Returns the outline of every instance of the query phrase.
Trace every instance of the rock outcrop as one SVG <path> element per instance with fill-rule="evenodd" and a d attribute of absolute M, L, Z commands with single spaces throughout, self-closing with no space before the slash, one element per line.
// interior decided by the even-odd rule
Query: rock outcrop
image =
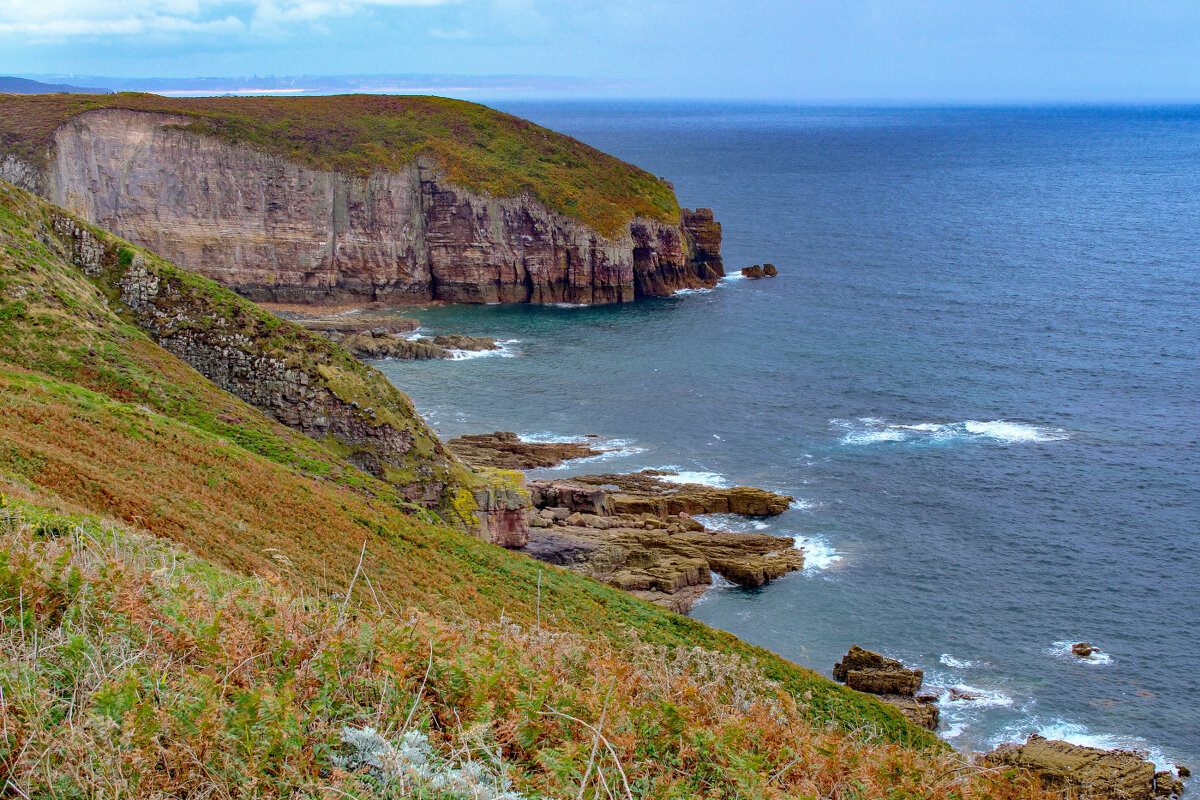
<path fill-rule="evenodd" d="M 742 276 L 752 279 L 759 279 L 765 277 L 775 277 L 778 273 L 776 268 L 773 264 L 769 264 L 759 265 L 756 264 L 750 267 L 742 268 L 740 272 Z"/>
<path fill-rule="evenodd" d="M 209 380 L 286 425 L 324 443 L 349 462 L 399 487 L 410 501 L 441 513 L 447 520 L 475 530 L 483 539 L 514 548 L 527 543 L 529 498 L 522 475 L 492 470 L 471 471 L 447 451 L 414 409 L 410 400 L 382 375 L 322 339 L 268 313 L 224 289 L 89 226 L 60 210 L 48 207 L 44 242 L 90 277 L 115 310 Z"/>
<path fill-rule="evenodd" d="M 575 477 L 562 481 L 528 481 L 531 505 L 536 511 L 530 522 L 532 529 L 525 552 L 537 559 L 565 566 L 678 612 L 685 613 L 710 586 L 714 573 L 742 587 L 757 587 L 804 567 L 804 557 L 791 538 L 711 530 L 685 512 L 663 510 L 628 511 L 619 497 L 604 487 L 613 480 L 631 476 L 584 476 L 604 480 L 602 485 L 580 482 Z M 645 487 L 645 476 L 636 473 L 631 479 Z M 667 485 L 671 493 L 688 485 Z M 728 510 L 728 500 L 719 502 L 721 508 Z"/>
<path fill-rule="evenodd" d="M 853 644 L 846 656 L 833 667 L 833 677 L 853 689 L 874 695 L 880 700 L 897 708 L 913 723 L 931 730 L 936 729 L 939 719 L 939 710 L 932 698 L 915 696 L 922 683 L 924 672 L 907 668 L 899 661 L 868 650 Z"/>
<path fill-rule="evenodd" d="M 189 130 L 192 117 L 110 108 L 72 116 L 57 129 L 46 166 L 5 153 L 2 175 L 97 224 L 255 300 L 310 303 L 381 302 L 392 304 L 438 301 L 473 303 L 612 303 L 714 284 L 723 276 L 719 225 L 707 209 L 683 212 L 675 224 L 637 216 L 608 236 L 573 218 L 551 210 L 531 196 L 500 197 L 474 193 L 445 180 L 433 159 L 419 156 L 405 168 L 368 173 L 312 169 L 306 164 Z"/>
<path fill-rule="evenodd" d="M 720 488 L 691 483 L 675 483 L 661 479 L 675 473 L 657 470 L 643 470 L 632 474 L 603 474 L 576 476 L 571 478 L 571 483 L 608 487 L 615 513 L 673 516 L 682 513 L 690 515 L 721 513 L 729 513 L 750 516 L 775 516 L 787 510 L 793 498 L 755 487 Z"/>
<path fill-rule="evenodd" d="M 1159 771 L 1143 754 L 1132 751 L 1108 751 L 1045 738 L 1034 733 L 1024 744 L 1015 743 L 1003 745 L 984 756 L 984 764 L 1017 767 L 1036 773 L 1047 786 L 1071 792 L 1071 796 L 1096 800 L 1152 800 L 1177 796 L 1183 791 L 1183 784 L 1169 772 Z"/>
<path fill-rule="evenodd" d="M 466 463 L 477 468 L 493 468 L 521 470 L 558 466 L 566 461 L 593 456 L 606 451 L 580 443 L 523 442 L 515 433 L 498 431 L 490 434 L 468 434 L 448 441 L 445 446 Z"/>

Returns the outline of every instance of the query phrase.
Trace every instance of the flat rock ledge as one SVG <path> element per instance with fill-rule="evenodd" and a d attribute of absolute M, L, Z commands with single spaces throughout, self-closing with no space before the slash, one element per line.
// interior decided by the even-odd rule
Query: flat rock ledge
<path fill-rule="evenodd" d="M 1147 760 L 1144 753 L 1123 750 L 1109 751 L 1052 740 L 1033 734 L 1022 744 L 1014 743 L 1001 746 L 982 758 L 985 765 L 1026 769 L 1039 777 L 1046 786 L 1067 792 L 1069 796 L 1097 800 L 1150 800 L 1177 797 L 1183 792 L 1183 783 L 1170 772 L 1157 770 L 1153 763 Z"/>
<path fill-rule="evenodd" d="M 912 723 L 930 730 L 936 730 L 939 719 L 939 710 L 932 696 L 916 696 L 923 680 L 923 671 L 907 668 L 899 661 L 869 650 L 853 645 L 843 659 L 833 666 L 833 678 L 853 689 L 876 696 L 881 701 L 894 706 Z"/>
<path fill-rule="evenodd" d="M 587 444 L 570 442 L 565 443 L 529 442 L 521 440 L 516 433 L 498 431 L 493 433 L 464 435 L 446 442 L 446 446 L 464 462 L 476 468 L 492 468 L 526 470 L 557 466 L 569 460 L 591 457 L 608 451 L 595 448 Z"/>

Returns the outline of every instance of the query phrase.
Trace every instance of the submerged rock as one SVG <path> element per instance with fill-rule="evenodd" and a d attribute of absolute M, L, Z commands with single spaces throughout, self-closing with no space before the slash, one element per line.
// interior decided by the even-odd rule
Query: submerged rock
<path fill-rule="evenodd" d="M 1003 745 L 983 757 L 984 763 L 995 766 L 1011 766 L 1026 769 L 1037 775 L 1048 786 L 1073 792 L 1079 797 L 1097 800 L 1152 800 L 1176 796 L 1183 791 L 1182 783 L 1168 772 L 1156 772 L 1155 765 L 1136 751 L 1108 751 L 1045 738 L 1034 733 L 1024 744 L 1015 743 Z"/>

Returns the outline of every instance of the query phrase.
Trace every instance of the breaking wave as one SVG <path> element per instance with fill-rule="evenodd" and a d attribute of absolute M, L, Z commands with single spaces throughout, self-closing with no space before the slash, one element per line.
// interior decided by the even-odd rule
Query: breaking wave
<path fill-rule="evenodd" d="M 839 443 L 846 445 L 866 445 L 884 442 L 906 442 L 939 444 L 959 441 L 988 440 L 1004 444 L 1039 443 L 1065 440 L 1071 436 L 1063 429 L 1002 420 L 984 421 L 970 420 L 948 423 L 917 423 L 913 424 L 893 423 L 881 418 L 862 417 L 855 420 L 831 419 L 830 424 L 844 431 Z"/>

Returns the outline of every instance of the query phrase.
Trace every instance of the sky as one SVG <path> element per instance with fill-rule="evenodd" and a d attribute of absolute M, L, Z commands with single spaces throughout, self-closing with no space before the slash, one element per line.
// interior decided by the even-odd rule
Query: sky
<path fill-rule="evenodd" d="M 601 96 L 750 99 L 810 102 L 1011 102 L 1200 101 L 1200 0 L 1143 0 L 1139 2 L 1056 0 L 653 0 L 0 0 L 0 74 L 62 74 L 141 77 L 284 75 L 418 74 L 555 76 L 576 79 L 571 92 Z"/>

